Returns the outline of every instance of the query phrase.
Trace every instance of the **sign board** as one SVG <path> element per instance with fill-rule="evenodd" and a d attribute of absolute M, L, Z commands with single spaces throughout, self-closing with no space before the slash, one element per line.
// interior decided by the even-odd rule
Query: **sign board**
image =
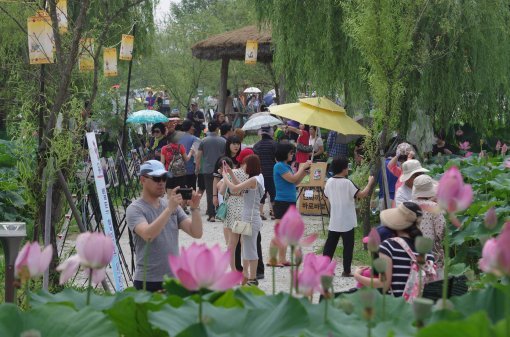
<path fill-rule="evenodd" d="M 99 153 L 95 133 L 89 131 L 86 135 L 95 183 L 103 223 L 104 233 L 112 240 L 114 247 L 114 253 L 111 264 L 116 292 L 124 290 L 124 286 L 122 278 L 122 271 L 119 259 L 119 251 L 116 242 L 110 206 L 105 181 L 105 174 L 99 157 Z"/>
<path fill-rule="evenodd" d="M 103 68 L 104 76 L 107 77 L 114 77 L 118 75 L 117 64 L 117 52 L 116 48 L 104 48 L 103 55 Z"/>
<path fill-rule="evenodd" d="M 79 71 L 82 72 L 94 71 L 94 38 L 86 38 L 80 40 L 80 50 L 78 62 L 79 66 Z"/>
<path fill-rule="evenodd" d="M 29 48 L 29 60 L 30 64 L 47 64 L 54 63 L 54 36 L 50 18 L 47 12 L 41 10 L 38 11 L 36 16 L 32 16 L 27 19 L 28 46 Z"/>
<path fill-rule="evenodd" d="M 245 59 L 245 64 L 256 64 L 257 60 L 258 45 L 258 41 L 256 40 L 247 40 L 246 44 Z"/>
<path fill-rule="evenodd" d="M 132 59 L 134 44 L 134 36 L 132 35 L 123 34 L 122 36 L 120 52 L 119 59 L 122 60 L 131 61 Z"/>
<path fill-rule="evenodd" d="M 298 202 L 298 208 L 300 213 L 304 215 L 321 215 L 321 210 L 323 215 L 329 215 L 328 211 L 330 208 L 329 202 L 324 196 L 322 188 L 318 187 L 310 187 L 312 188 L 301 187 Z"/>
<path fill-rule="evenodd" d="M 68 21 L 67 4 L 67 0 L 58 0 L 56 4 L 56 8 L 58 25 L 60 33 L 66 33 L 68 30 Z"/>
<path fill-rule="evenodd" d="M 297 187 L 319 187 L 324 188 L 325 184 L 327 167 L 327 162 L 315 162 L 317 163 L 312 163 L 310 168 L 309 173 L 302 181 Z"/>

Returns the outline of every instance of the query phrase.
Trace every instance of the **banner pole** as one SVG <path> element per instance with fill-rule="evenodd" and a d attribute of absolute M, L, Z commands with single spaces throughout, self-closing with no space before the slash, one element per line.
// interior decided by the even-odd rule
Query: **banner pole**
<path fill-rule="evenodd" d="M 131 78 L 132 66 L 134 55 L 135 48 L 134 47 L 134 41 L 133 44 L 132 58 L 129 62 L 128 71 L 128 77 L 126 94 L 125 107 L 123 122 L 122 141 L 122 150 L 125 152 L 127 148 L 127 116 L 129 105 L 129 100 L 130 86 Z M 135 38 L 136 30 L 136 22 L 133 26 L 133 33 L 132 31 L 133 38 Z"/>

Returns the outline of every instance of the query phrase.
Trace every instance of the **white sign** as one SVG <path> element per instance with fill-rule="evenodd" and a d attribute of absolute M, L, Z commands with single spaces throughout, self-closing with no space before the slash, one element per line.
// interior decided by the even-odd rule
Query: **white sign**
<path fill-rule="evenodd" d="M 119 253 L 115 238 L 111 213 L 105 181 L 103 169 L 100 161 L 98 148 L 96 140 L 96 136 L 94 132 L 88 132 L 86 134 L 90 157 L 93 170 L 96 189 L 99 204 L 102 216 L 103 225 L 105 234 L 110 237 L 114 245 L 114 254 L 111 263 L 116 291 L 123 291 L 124 289 L 121 266 L 119 262 Z"/>

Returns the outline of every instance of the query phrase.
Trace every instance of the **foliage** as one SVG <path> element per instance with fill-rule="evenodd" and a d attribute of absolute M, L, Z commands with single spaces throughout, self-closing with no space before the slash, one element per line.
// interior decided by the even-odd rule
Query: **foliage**
<path fill-rule="evenodd" d="M 2 217 L 1 221 L 27 221 L 27 217 L 28 213 L 26 207 L 26 201 L 24 197 L 26 194 L 24 189 L 20 187 L 18 171 L 16 167 L 17 158 L 13 149 L 13 143 L 8 141 L 0 140 L 0 213 Z"/>
<path fill-rule="evenodd" d="M 42 291 L 31 296 L 32 309 L 22 312 L 10 304 L 0 305 L 0 332 L 2 336 L 19 336 L 22 332 L 32 329 L 40 331 L 42 335 L 50 335 L 55 327 L 76 336 L 120 335 L 131 336 L 216 336 L 230 334 L 235 331 L 235 336 L 288 336 L 292 335 L 309 336 L 367 336 L 367 323 L 364 317 L 363 302 L 359 292 L 329 302 L 328 318 L 325 323 L 324 316 L 326 303 L 313 304 L 303 298 L 296 298 L 283 293 L 273 296 L 266 296 L 258 289 L 251 287 L 243 287 L 225 292 L 210 292 L 202 295 L 186 292 L 178 294 L 152 294 L 128 290 L 114 295 L 92 296 L 90 306 L 85 306 L 86 294 L 78 291 L 67 289 L 60 293 L 54 294 Z M 456 327 L 462 331 L 494 332 L 491 334 L 472 334 L 472 336 L 503 336 L 505 317 L 501 309 L 505 299 L 503 292 L 492 287 L 470 293 L 452 300 L 456 308 L 450 312 L 436 312 L 425 321 L 426 327 L 420 331 L 413 324 L 414 318 L 411 306 L 402 299 L 387 296 L 384 305 L 380 294 L 375 295 L 372 336 L 437 336 L 441 332 L 456 333 Z M 197 315 L 199 295 L 204 302 L 204 323 L 198 323 Z M 344 301 L 350 302 L 355 311 L 348 314 L 341 309 Z"/>

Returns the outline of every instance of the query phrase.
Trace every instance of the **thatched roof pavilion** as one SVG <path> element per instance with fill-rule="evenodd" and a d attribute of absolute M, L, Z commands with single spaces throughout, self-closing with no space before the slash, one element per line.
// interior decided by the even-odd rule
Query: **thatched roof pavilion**
<path fill-rule="evenodd" d="M 192 46 L 192 55 L 197 58 L 208 60 L 222 60 L 220 88 L 219 93 L 220 97 L 218 105 L 218 111 L 224 111 L 227 87 L 228 70 L 228 66 L 230 59 L 237 60 L 245 60 L 246 40 L 258 40 L 257 62 L 271 63 L 273 54 L 271 46 L 271 32 L 266 30 L 260 30 L 255 26 L 248 26 L 239 29 L 212 36 L 204 40 L 199 42 Z"/>

